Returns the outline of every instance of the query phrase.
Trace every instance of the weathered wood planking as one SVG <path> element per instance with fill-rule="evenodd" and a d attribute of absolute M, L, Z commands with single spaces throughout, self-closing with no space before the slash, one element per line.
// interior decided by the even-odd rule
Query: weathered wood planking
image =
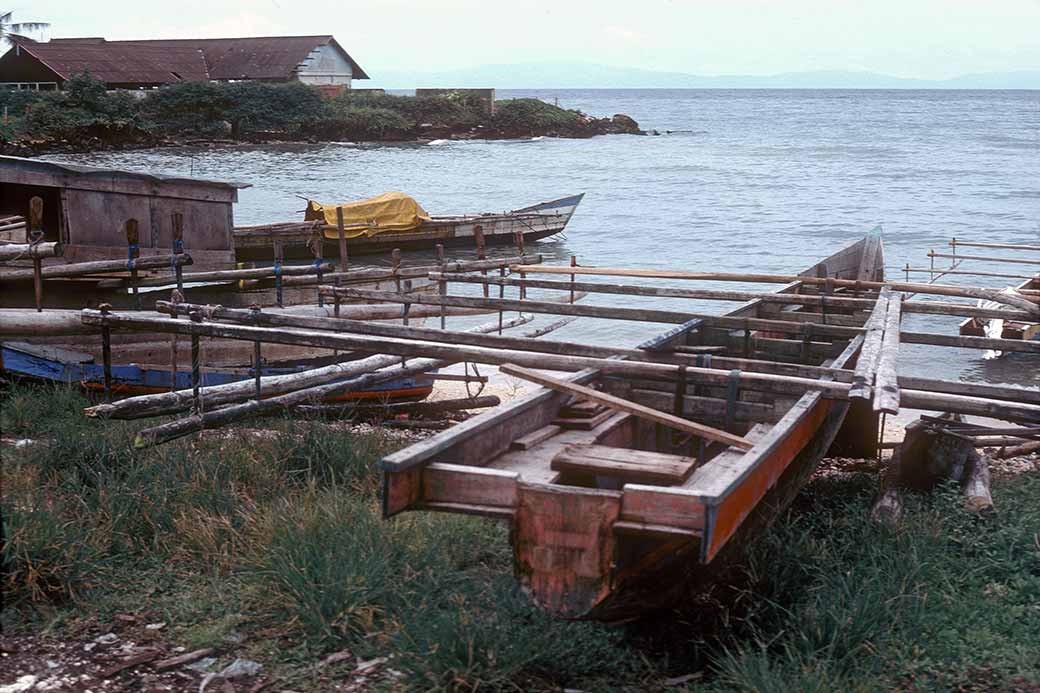
<path fill-rule="evenodd" d="M 597 445 L 570 445 L 552 459 L 551 468 L 558 471 L 600 475 L 646 484 L 656 483 L 665 485 L 678 484 L 685 480 L 697 465 L 697 460 L 693 458 L 656 452 L 634 450 Z"/>
<path fill-rule="evenodd" d="M 615 410 L 624 412 L 662 424 L 686 433 L 700 436 L 710 440 L 745 449 L 751 448 L 751 444 L 742 438 L 717 429 L 690 421 L 668 414 L 574 383 L 544 376 L 532 370 L 504 363 L 500 368 L 502 372 L 534 382 L 548 388 L 601 403 Z"/>

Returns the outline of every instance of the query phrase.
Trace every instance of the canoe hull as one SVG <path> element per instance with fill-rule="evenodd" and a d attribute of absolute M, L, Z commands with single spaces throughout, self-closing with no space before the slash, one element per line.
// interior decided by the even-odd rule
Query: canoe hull
<path fill-rule="evenodd" d="M 384 515 L 389 516 L 407 510 L 433 510 L 480 515 L 510 522 L 516 581 L 538 606 L 560 617 L 615 621 L 636 618 L 672 604 L 720 575 L 728 561 L 790 503 L 823 456 L 840 443 L 843 454 L 870 455 L 877 445 L 877 415 L 867 408 L 802 390 L 774 393 L 750 390 L 740 397 L 738 382 L 682 386 L 675 382 L 631 380 L 596 371 L 583 371 L 568 380 L 647 406 L 693 415 L 698 421 L 742 435 L 754 445 L 751 449 L 721 448 L 621 412 L 583 427 L 569 426 L 563 412 L 572 398 L 552 390 L 539 390 L 384 459 Z M 643 349 L 667 351 L 680 347 L 726 345 L 726 356 L 853 368 L 864 337 L 823 342 L 783 339 L 784 335 L 751 331 L 741 335 L 696 318 L 639 346 Z M 642 470 L 642 477 L 621 477 L 618 466 L 567 467 L 560 462 L 574 451 L 608 449 L 623 458 L 626 451 L 673 465 L 683 461 L 693 470 L 673 482 L 654 481 Z M 879 231 L 804 271 L 803 275 L 882 281 L 884 264 Z M 751 318 L 768 306 L 756 299 L 726 315 Z M 792 293 L 806 288 L 799 281 L 780 290 Z M 857 411 L 852 427 L 845 425 L 852 407 Z"/>
<path fill-rule="evenodd" d="M 965 336 L 990 337 L 998 337 L 1003 339 L 1026 340 L 1040 340 L 1040 323 L 1033 323 L 1021 321 L 1007 320 L 1000 321 L 999 330 L 995 327 L 991 329 L 991 325 L 996 321 L 973 317 L 965 320 L 960 324 L 959 333 Z M 1040 290 L 1040 279 L 1027 279 L 1015 288 L 1021 290 Z M 996 303 L 985 307 L 999 307 Z"/>
<path fill-rule="evenodd" d="M 511 245 L 516 243 L 516 233 L 522 232 L 525 243 L 544 239 L 562 233 L 584 195 L 576 195 L 513 211 L 509 213 L 447 217 L 434 217 L 414 230 L 391 232 L 348 239 L 348 252 L 351 256 L 384 253 L 396 249 L 404 251 L 433 250 L 437 244 L 447 248 L 474 248 L 477 228 L 483 233 L 486 245 Z M 260 234 L 247 234 L 236 230 L 236 254 L 239 261 L 256 260 L 268 260 L 272 258 L 274 236 L 266 237 Z M 284 257 L 294 259 L 314 257 L 310 246 L 313 236 L 312 231 L 277 237 L 282 241 Z M 323 244 L 323 257 L 327 259 L 339 258 L 339 240 L 325 237 Z"/>

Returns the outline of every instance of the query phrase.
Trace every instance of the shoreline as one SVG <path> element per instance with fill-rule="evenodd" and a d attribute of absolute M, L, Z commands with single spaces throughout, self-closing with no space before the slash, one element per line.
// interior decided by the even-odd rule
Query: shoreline
<path fill-rule="evenodd" d="M 408 138 L 362 139 L 308 139 L 280 138 L 247 140 L 213 139 L 166 139 L 142 142 L 92 142 L 77 144 L 65 141 L 57 142 L 0 142 L 0 156 L 15 156 L 29 158 L 59 154 L 91 154 L 95 153 L 179 149 L 241 149 L 245 150 L 272 146 L 313 145 L 325 145 L 336 144 L 361 148 L 387 146 L 426 146 L 439 141 L 461 142 L 476 141 L 491 142 L 522 141 L 539 138 L 578 140 L 610 135 L 629 135 L 647 136 L 645 131 L 636 132 L 606 131 L 583 135 L 565 135 L 549 133 L 540 133 L 493 136 L 465 134 Z"/>

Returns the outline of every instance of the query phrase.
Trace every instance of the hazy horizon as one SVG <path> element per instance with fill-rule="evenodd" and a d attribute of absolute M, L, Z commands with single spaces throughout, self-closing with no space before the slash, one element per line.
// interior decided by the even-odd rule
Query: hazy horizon
<path fill-rule="evenodd" d="M 330 0 L 299 0 L 290 7 L 279 0 L 230 0 L 220 3 L 192 0 L 146 8 L 130 0 L 103 0 L 88 4 L 72 4 L 65 0 L 36 0 L 30 5 L 12 7 L 15 21 L 50 21 L 50 30 L 32 34 L 33 38 L 100 36 L 110 39 L 170 38 L 302 34 L 332 34 L 376 82 L 399 72 L 450 72 L 499 65 L 558 63 L 616 66 L 620 69 L 707 76 L 767 77 L 784 74 L 822 72 L 875 73 L 899 79 L 948 80 L 964 75 L 1040 70 L 1040 0 L 998 0 L 986 3 L 963 0 L 876 0 L 870 4 L 845 0 L 736 0 L 723 4 L 695 0 L 683 3 L 653 0 L 635 6 L 621 0 L 563 3 L 548 0 L 521 0 L 503 7 L 474 0 L 364 0 L 346 5 Z"/>

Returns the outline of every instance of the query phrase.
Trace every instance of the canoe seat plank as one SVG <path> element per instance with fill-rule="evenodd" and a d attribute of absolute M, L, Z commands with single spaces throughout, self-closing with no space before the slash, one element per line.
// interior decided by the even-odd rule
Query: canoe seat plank
<path fill-rule="evenodd" d="M 593 445 L 570 445 L 552 459 L 551 466 L 555 471 L 585 473 L 644 483 L 675 484 L 681 483 L 692 473 L 697 459 L 675 455 L 591 444 Z"/>
<path fill-rule="evenodd" d="M 603 411 L 591 416 L 579 417 L 574 417 L 562 416 L 553 420 L 553 424 L 564 429 L 590 430 L 611 417 L 615 413 L 611 410 L 604 407 Z"/>
<path fill-rule="evenodd" d="M 587 418 L 599 413 L 606 408 L 601 404 L 584 400 L 579 400 L 571 404 L 565 406 L 560 409 L 560 416 L 563 418 Z"/>
<path fill-rule="evenodd" d="M 518 438 L 511 442 L 511 448 L 515 450 L 527 450 L 559 433 L 562 429 L 558 426 L 554 425 L 547 425 Z"/>

